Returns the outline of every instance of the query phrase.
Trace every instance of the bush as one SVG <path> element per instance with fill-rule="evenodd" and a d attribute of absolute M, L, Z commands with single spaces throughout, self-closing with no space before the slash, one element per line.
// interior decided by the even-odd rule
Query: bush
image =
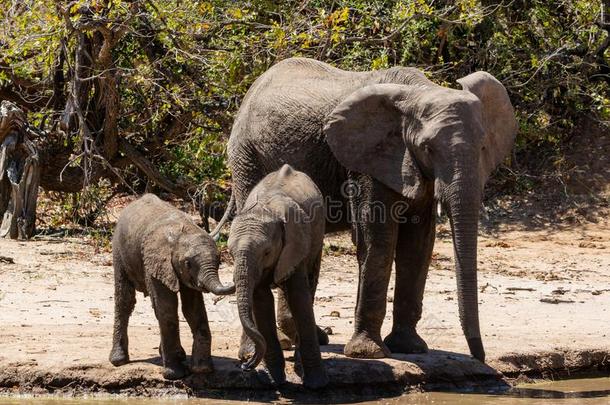
<path fill-rule="evenodd" d="M 314 57 L 345 69 L 364 70 L 400 65 L 418 66 L 437 82 L 454 87 L 456 79 L 476 70 L 487 70 L 504 83 L 517 110 L 520 128 L 515 155 L 527 160 L 523 169 L 541 166 L 539 162 L 560 162 L 566 145 L 578 138 L 577 126 L 584 120 L 594 121 L 607 130 L 610 117 L 608 51 L 608 26 L 600 23 L 600 4 L 589 1 L 496 0 L 415 1 L 313 0 L 303 2 L 254 0 L 246 2 L 157 0 L 153 1 L 95 0 L 71 2 L 69 9 L 52 0 L 13 2 L 12 7 L 0 9 L 0 50 L 0 97 L 15 100 L 29 111 L 32 122 L 49 131 L 68 125 L 59 136 L 68 163 L 79 168 L 88 157 L 91 167 L 105 166 L 100 157 L 116 169 L 112 173 L 99 171 L 115 183 L 146 177 L 167 190 L 191 196 L 205 184 L 229 185 L 224 150 L 234 115 L 247 89 L 259 75 L 279 60 L 294 56 Z M 84 45 L 92 56 L 83 73 L 92 83 L 82 97 L 83 122 L 77 125 L 65 120 L 72 92 L 76 85 L 74 67 Z M 161 170 L 158 176 L 128 154 L 129 147 L 106 148 L 113 132 Z M 530 179 L 502 183 L 513 191 L 534 186 Z M 83 123 L 88 124 L 89 133 L 82 131 Z M 101 152 L 91 152 L 90 143 Z M 116 91 L 116 101 L 109 100 Z"/>

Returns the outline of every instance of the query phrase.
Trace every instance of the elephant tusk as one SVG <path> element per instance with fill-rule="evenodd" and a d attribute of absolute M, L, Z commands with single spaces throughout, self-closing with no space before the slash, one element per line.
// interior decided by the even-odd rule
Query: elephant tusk
<path fill-rule="evenodd" d="M 437 217 L 441 217 L 442 215 L 442 205 L 440 200 L 437 200 L 436 203 L 436 211 Z"/>

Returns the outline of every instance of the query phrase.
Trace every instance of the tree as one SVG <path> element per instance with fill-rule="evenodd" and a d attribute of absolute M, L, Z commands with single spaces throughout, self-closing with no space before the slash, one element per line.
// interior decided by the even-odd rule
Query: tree
<path fill-rule="evenodd" d="M 575 123 L 585 118 L 607 128 L 610 118 L 608 51 L 608 27 L 600 18 L 600 4 L 582 0 L 569 2 L 474 0 L 439 1 L 421 0 L 364 1 L 354 0 L 249 1 L 245 2 L 158 0 L 12 0 L 10 7 L 0 8 L 0 99 L 10 100 L 27 112 L 30 127 L 37 127 L 42 189 L 75 193 L 106 179 L 114 187 L 139 192 L 151 186 L 199 204 L 203 200 L 218 200 L 229 185 L 223 150 L 237 109 L 250 84 L 275 62 L 293 56 L 313 57 L 347 69 L 377 69 L 397 65 L 418 66 L 436 82 L 453 86 L 456 79 L 475 70 L 487 70 L 506 84 L 521 125 L 516 151 L 530 162 L 561 161 L 562 148 L 573 139 Z M 543 150 L 546 159 L 528 157 Z"/>
<path fill-rule="evenodd" d="M 3 101 L 0 105 L 0 213 L 3 217 L 0 223 L 0 237 L 27 239 L 33 236 L 35 228 L 36 210 L 40 172 L 37 147 L 30 139 L 33 130 L 27 125 L 24 113 L 11 102 Z"/>

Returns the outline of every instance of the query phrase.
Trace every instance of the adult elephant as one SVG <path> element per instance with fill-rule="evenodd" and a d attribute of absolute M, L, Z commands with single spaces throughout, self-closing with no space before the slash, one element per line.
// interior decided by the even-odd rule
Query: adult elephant
<path fill-rule="evenodd" d="M 310 176 L 325 196 L 328 208 L 327 232 L 352 227 L 359 265 L 359 280 L 354 333 L 344 350 L 349 357 L 378 358 L 394 353 L 426 352 L 427 345 L 414 329 L 421 316 L 423 294 L 435 236 L 435 205 L 440 202 L 450 218 L 453 236 L 460 321 L 472 355 L 483 362 L 485 355 L 480 333 L 477 296 L 477 241 L 478 215 L 483 187 L 490 173 L 511 150 L 517 128 L 513 108 L 503 85 L 487 72 L 476 72 L 458 80 L 464 90 L 445 88 L 430 81 L 418 69 L 399 67 L 370 72 L 348 72 L 315 60 L 295 58 L 278 63 L 257 79 L 248 92 L 238 113 L 228 144 L 228 160 L 233 176 L 232 203 L 239 212 L 251 189 L 267 174 L 287 163 Z M 386 298 L 392 262 L 396 268 L 392 332 L 382 341 L 380 331 L 386 308 Z"/>

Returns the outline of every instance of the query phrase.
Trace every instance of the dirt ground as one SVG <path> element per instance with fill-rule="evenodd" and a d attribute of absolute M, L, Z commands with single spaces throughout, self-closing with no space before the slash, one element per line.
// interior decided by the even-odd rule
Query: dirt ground
<path fill-rule="evenodd" d="M 418 329 L 433 351 L 425 356 L 396 356 L 392 359 L 367 362 L 345 359 L 340 353 L 352 332 L 357 283 L 357 264 L 348 234 L 327 236 L 315 311 L 319 324 L 332 329 L 331 344 L 323 349 L 332 382 L 358 383 L 358 372 L 348 373 L 360 367 L 368 382 L 392 380 L 421 383 L 437 379 L 464 379 L 466 374 L 495 376 L 499 372 L 514 376 L 523 372 L 552 373 L 570 369 L 607 367 L 610 356 L 610 232 L 608 217 L 601 215 L 594 221 L 545 226 L 499 225 L 483 226 L 479 240 L 479 292 L 481 326 L 489 368 L 467 357 L 468 349 L 459 325 L 451 238 L 448 225 L 439 225 L 433 259 L 426 287 L 423 316 Z M 113 279 L 111 254 L 108 250 L 95 248 L 88 236 L 67 238 L 41 237 L 28 242 L 0 239 L 0 386 L 12 391 L 86 384 L 119 389 L 149 380 L 162 385 L 158 364 L 158 329 L 149 300 L 139 293 L 129 332 L 132 364 L 115 369 L 108 363 L 113 317 Z M 217 388 L 258 386 L 241 375 L 235 360 L 240 329 L 234 296 L 216 302 L 208 294 L 206 304 L 213 335 L 213 353 L 220 377 L 206 379 L 203 385 Z M 388 295 L 388 308 L 383 330 L 385 336 L 391 327 L 392 283 Z M 187 325 L 181 317 L 183 344 L 190 353 L 190 338 Z M 231 266 L 223 262 L 220 279 L 231 280 Z M 298 383 L 298 378 L 291 373 L 289 379 Z"/>

